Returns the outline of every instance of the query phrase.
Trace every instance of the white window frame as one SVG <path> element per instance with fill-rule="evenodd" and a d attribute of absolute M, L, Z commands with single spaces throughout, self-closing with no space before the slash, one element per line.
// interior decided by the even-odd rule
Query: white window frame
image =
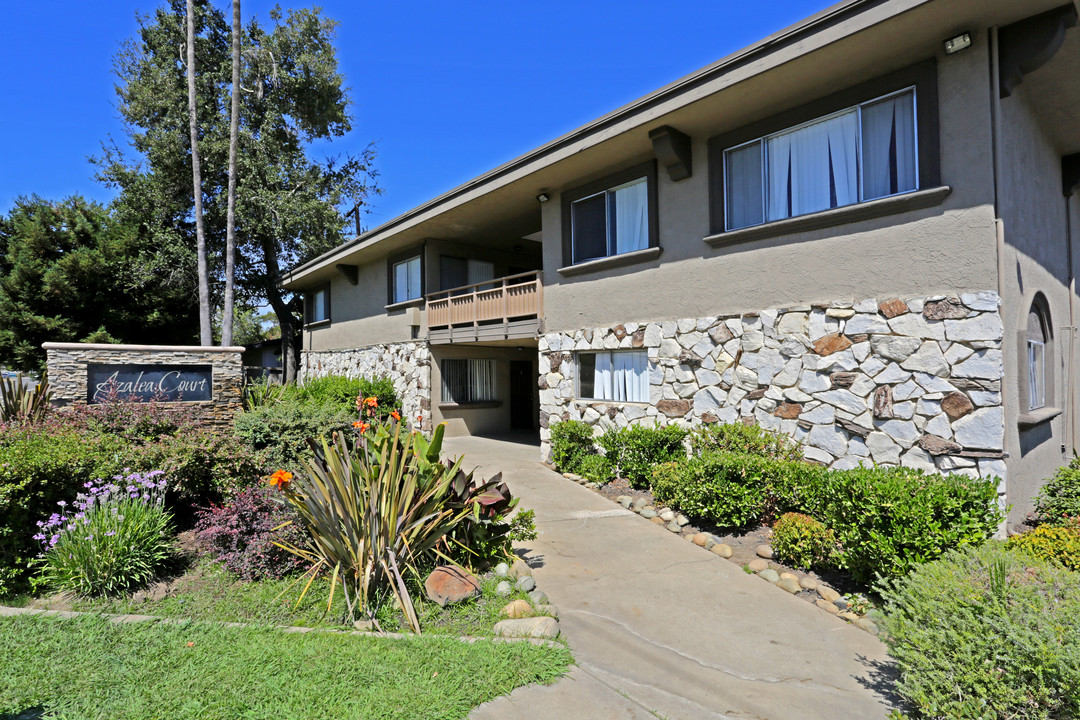
<path fill-rule="evenodd" d="M 859 199 L 854 203 L 839 207 L 847 207 L 865 202 L 863 183 L 863 165 L 862 108 L 911 92 L 912 96 L 912 105 L 915 157 L 915 188 L 872 198 L 869 200 L 876 200 L 906 194 L 920 189 L 919 129 L 918 124 L 918 94 L 915 84 L 894 91 L 784 129 L 723 149 L 723 160 L 724 196 L 722 200 L 725 210 L 724 215 L 725 231 L 737 230 L 747 227 L 753 227 L 779 221 L 767 219 L 768 201 L 768 140 L 774 138 L 798 131 L 809 126 L 835 118 L 853 111 L 857 112 L 857 177 L 856 186 Z M 761 152 L 761 194 L 763 206 L 762 216 L 763 220 L 759 223 L 734 227 L 730 226 L 730 214 L 727 210 L 728 200 L 728 158 L 731 153 L 756 143 L 760 144 Z M 809 213 L 790 216 L 801 217 Z"/>
<path fill-rule="evenodd" d="M 310 304 L 308 323 L 312 324 L 330 321 L 330 296 L 329 286 L 324 286 L 311 292 L 309 296 Z"/>
<path fill-rule="evenodd" d="M 575 199 L 570 204 L 571 220 L 570 224 L 571 234 L 571 258 L 573 263 L 577 264 L 622 254 L 617 252 L 616 242 L 618 238 L 612 233 L 611 208 L 611 199 L 617 191 L 642 183 L 645 187 L 646 199 L 646 217 L 651 210 L 648 206 L 649 200 L 649 178 L 646 174 L 637 178 L 589 195 Z M 576 259 L 577 238 L 574 229 L 573 213 L 575 206 L 599 196 L 605 196 L 605 240 L 606 254 L 600 256 Z M 650 247 L 650 239 L 647 234 L 652 231 L 646 220 L 646 241 L 645 248 Z"/>
<path fill-rule="evenodd" d="M 1046 407 L 1046 342 L 1027 339 L 1028 361 L 1028 410 L 1037 410 Z"/>
<path fill-rule="evenodd" d="M 650 395 L 649 363 L 647 351 L 643 349 L 621 350 L 596 350 L 582 351 L 575 354 L 575 394 L 578 399 L 594 401 L 628 403 L 650 403 Z M 581 357 L 587 355 L 595 356 L 606 355 L 611 357 L 612 368 L 614 364 L 614 356 L 620 354 L 626 355 L 633 354 L 639 354 L 645 361 L 644 365 L 642 386 L 639 390 L 642 398 L 633 400 L 617 400 L 613 398 L 595 397 L 596 382 L 594 374 L 594 391 L 593 396 L 586 396 L 582 394 L 581 387 L 582 372 L 581 367 Z"/>
<path fill-rule="evenodd" d="M 422 255 L 418 254 L 392 264 L 391 271 L 393 304 L 412 301 L 423 298 Z M 402 265 L 406 266 L 406 286 L 403 297 L 400 296 L 397 278 L 397 269 Z M 411 265 L 415 262 L 417 269 L 416 275 L 418 279 L 416 288 L 409 287 L 409 279 L 413 276 Z"/>

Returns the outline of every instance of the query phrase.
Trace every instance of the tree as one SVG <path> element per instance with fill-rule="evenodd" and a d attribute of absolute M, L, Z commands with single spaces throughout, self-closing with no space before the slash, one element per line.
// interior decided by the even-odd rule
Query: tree
<path fill-rule="evenodd" d="M 202 203 L 202 185 L 198 138 L 196 87 L 195 21 L 193 0 L 187 0 L 186 9 L 186 68 L 188 95 L 191 168 L 193 179 L 193 199 L 196 228 L 199 293 L 200 344 L 208 347 L 211 343 L 211 331 L 209 289 L 207 256 Z"/>
<path fill-rule="evenodd" d="M 237 156 L 239 133 L 240 80 L 241 64 L 241 36 L 242 32 L 240 0 L 232 0 L 232 70 L 231 85 L 227 214 L 223 319 L 222 328 L 222 344 L 229 347 L 233 342 L 234 287 L 235 277 L 235 208 L 237 177 Z"/>
<path fill-rule="evenodd" d="M 311 158 L 311 143 L 340 137 L 351 131 L 350 105 L 333 46 L 336 24 L 316 10 L 281 11 L 273 9 L 267 29 L 254 17 L 245 27 L 242 40 L 236 202 L 236 304 L 251 306 L 269 303 L 280 324 L 287 373 L 294 371 L 293 342 L 299 317 L 299 298 L 276 286 L 282 271 L 335 247 L 344 241 L 347 222 L 341 210 L 365 205 L 369 196 L 376 192 L 372 146 L 358 155 L 318 160 Z M 173 0 L 150 17 L 140 17 L 140 33 L 124 45 L 116 60 L 118 103 L 135 154 L 131 155 L 110 143 L 98 159 L 99 177 L 121 191 L 116 203 L 119 212 L 136 217 L 166 246 L 194 247 L 191 172 L 185 172 L 189 150 L 184 74 L 177 63 L 176 48 L 183 47 L 185 10 L 181 0 Z M 198 125 L 207 241 L 216 268 L 222 268 L 227 224 L 229 105 L 231 78 L 230 34 L 223 14 L 203 0 L 195 2 Z M 219 270 L 211 293 L 217 299 L 221 285 Z"/>
<path fill-rule="evenodd" d="M 0 216 L 0 364 L 28 371 L 43 371 L 46 363 L 42 342 L 121 342 L 191 344 L 196 338 L 197 320 L 189 299 L 194 289 L 189 276 L 173 273 L 173 256 L 159 253 L 151 238 L 139 234 L 139 229 L 110 215 L 103 206 L 76 196 L 57 203 L 34 197 L 18 199 L 6 217 Z"/>

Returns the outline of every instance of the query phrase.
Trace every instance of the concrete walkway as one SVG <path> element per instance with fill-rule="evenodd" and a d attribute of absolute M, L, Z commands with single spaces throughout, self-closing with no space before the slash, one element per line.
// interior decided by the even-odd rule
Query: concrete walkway
<path fill-rule="evenodd" d="M 504 720 L 669 718 L 673 720 L 700 720 L 716 718 L 867 720 L 888 715 L 889 662 L 884 646 L 874 637 L 711 554 L 566 479 L 539 463 L 536 445 L 471 437 L 447 440 L 448 451 L 466 456 L 466 466 L 477 466 L 484 478 L 500 471 L 524 507 L 535 510 L 539 536 L 523 552 L 539 586 L 559 609 L 562 633 L 575 654 L 577 667 L 564 679 L 549 687 L 528 686 L 474 709 L 471 720 Z"/>

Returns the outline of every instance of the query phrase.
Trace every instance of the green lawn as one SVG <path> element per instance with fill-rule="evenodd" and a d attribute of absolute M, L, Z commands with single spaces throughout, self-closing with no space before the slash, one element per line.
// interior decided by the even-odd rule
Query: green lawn
<path fill-rule="evenodd" d="M 92 615 L 75 620 L 21 616 L 0 619 L 0 719 L 31 718 L 132 720 L 186 718 L 203 720 L 316 719 L 464 718 L 472 707 L 527 683 L 550 683 L 562 675 L 573 660 L 565 648 L 485 641 L 469 644 L 441 636 L 394 640 L 339 633 L 287 633 L 264 627 L 229 628 L 207 623 L 143 623 L 120 625 Z"/>

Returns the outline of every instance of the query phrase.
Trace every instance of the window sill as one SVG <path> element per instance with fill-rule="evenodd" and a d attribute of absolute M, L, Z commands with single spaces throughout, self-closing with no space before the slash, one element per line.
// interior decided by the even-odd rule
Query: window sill
<path fill-rule="evenodd" d="M 711 247 L 723 247 L 734 244 L 819 229 L 940 205 L 951 192 L 949 185 L 911 192 L 792 218 L 784 219 L 712 235 L 703 239 Z"/>
<path fill-rule="evenodd" d="M 642 250 L 624 253 L 568 266 L 558 269 L 558 273 L 566 277 L 576 276 L 607 269 L 616 268 L 657 259 L 662 254 L 662 247 L 651 247 Z"/>
<path fill-rule="evenodd" d="M 644 401 L 629 401 L 609 400 L 590 398 L 574 398 L 576 402 L 592 405 L 611 405 L 628 406 L 626 405 L 648 407 L 652 405 L 652 403 Z"/>
<path fill-rule="evenodd" d="M 424 303 L 424 297 L 414 299 L 385 305 L 384 308 L 386 311 L 390 312 L 411 307 L 421 307 Z"/>
<path fill-rule="evenodd" d="M 306 323 L 305 327 L 306 329 L 317 328 L 327 326 L 331 324 L 331 319 L 326 319 L 322 320 L 311 322 Z"/>
<path fill-rule="evenodd" d="M 1017 421 L 1021 429 L 1026 429 L 1048 421 L 1061 415 L 1064 411 L 1060 408 L 1054 407 L 1045 407 L 1020 414 Z"/>
<path fill-rule="evenodd" d="M 462 410 L 475 409 L 492 409 L 501 407 L 503 403 L 500 401 L 482 401 L 476 402 L 457 403 L 451 402 L 440 403 L 437 407 L 441 410 L 453 410 L 458 409 Z"/>

